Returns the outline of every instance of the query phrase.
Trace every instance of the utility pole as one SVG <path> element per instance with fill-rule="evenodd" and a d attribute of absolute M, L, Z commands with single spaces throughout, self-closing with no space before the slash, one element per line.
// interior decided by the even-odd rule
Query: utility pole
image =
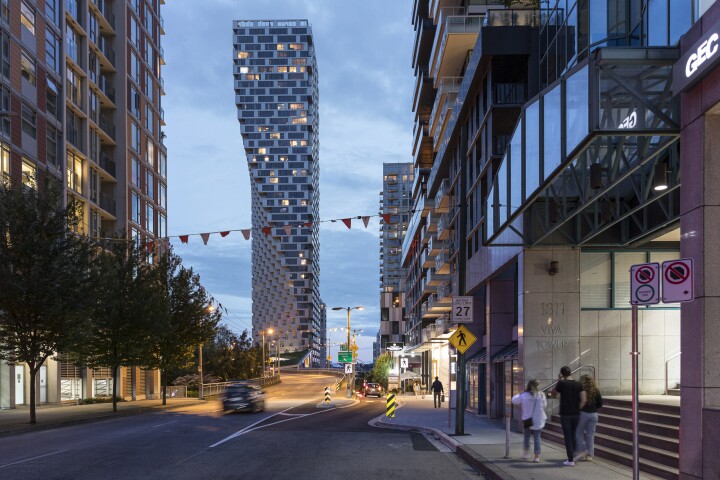
<path fill-rule="evenodd" d="M 459 167 L 460 173 L 458 184 L 459 210 L 458 229 L 458 246 L 459 250 L 458 261 L 458 294 L 461 296 L 465 295 L 466 287 L 466 279 L 467 245 L 466 241 L 467 233 L 467 198 L 466 190 L 467 176 L 466 172 L 467 168 L 467 164 L 466 157 L 462 156 Z M 464 435 L 465 378 L 465 361 L 464 354 L 457 350 L 456 381 L 456 414 L 455 435 Z M 464 128 L 460 136 L 460 145 L 465 145 L 466 135 Z"/>

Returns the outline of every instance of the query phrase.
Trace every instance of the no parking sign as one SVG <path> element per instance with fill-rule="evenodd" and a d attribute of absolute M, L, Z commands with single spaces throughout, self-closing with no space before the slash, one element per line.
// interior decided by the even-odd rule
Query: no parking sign
<path fill-rule="evenodd" d="M 660 267 L 658 263 L 648 263 L 644 264 L 633 265 L 630 270 L 630 289 L 631 305 L 649 305 L 659 303 L 660 299 L 660 275 L 659 273 Z"/>
<path fill-rule="evenodd" d="M 688 302 L 693 300 L 694 296 L 693 271 L 693 266 L 692 259 L 687 258 L 663 262 L 662 267 L 663 302 L 667 303 L 680 302 Z"/>

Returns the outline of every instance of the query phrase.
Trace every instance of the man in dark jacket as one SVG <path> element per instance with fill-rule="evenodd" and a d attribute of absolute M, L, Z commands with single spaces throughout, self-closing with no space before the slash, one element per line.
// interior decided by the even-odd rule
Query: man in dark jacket
<path fill-rule="evenodd" d="M 571 374 L 572 372 L 568 366 L 563 366 L 560 371 L 559 379 L 552 391 L 551 395 L 555 396 L 560 393 L 560 415 L 566 450 L 568 460 L 563 463 L 564 466 L 575 466 L 574 459 L 576 445 L 576 430 L 579 422 L 580 412 L 580 395 L 583 389 L 582 384 L 572 379 Z"/>
<path fill-rule="evenodd" d="M 434 395 L 434 408 L 441 408 L 441 395 L 444 394 L 444 389 L 442 384 L 437 376 L 436 376 L 434 381 L 431 386 L 431 389 Z"/>

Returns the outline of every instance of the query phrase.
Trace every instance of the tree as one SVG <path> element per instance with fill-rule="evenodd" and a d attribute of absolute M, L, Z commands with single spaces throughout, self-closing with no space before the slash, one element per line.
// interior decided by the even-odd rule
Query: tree
<path fill-rule="evenodd" d="M 143 352 L 149 347 L 146 343 L 155 308 L 152 302 L 151 279 L 151 267 L 144 262 L 140 251 L 136 243 L 128 240 L 122 235 L 104 243 L 98 251 L 96 261 L 96 274 L 94 284 L 96 301 L 93 307 L 92 316 L 86 323 L 81 340 L 76 346 L 74 355 L 76 362 L 84 364 L 91 368 L 108 367 L 113 373 L 112 401 L 113 411 L 117 411 L 117 385 L 120 367 L 142 364 Z"/>
<path fill-rule="evenodd" d="M 147 341 L 150 345 L 149 354 L 144 363 L 148 366 L 160 370 L 161 378 L 163 406 L 166 402 L 167 371 L 192 361 L 196 351 L 200 345 L 211 340 L 215 334 L 221 315 L 220 310 L 212 307 L 211 298 L 202 286 L 198 275 L 181 265 L 181 258 L 169 252 L 161 256 L 153 269 L 153 304 L 157 307 Z"/>
<path fill-rule="evenodd" d="M 250 355 L 252 344 L 248 333 L 245 329 L 239 337 L 225 326 L 219 326 L 213 340 L 203 345 L 203 369 L 205 374 L 218 376 L 225 381 L 241 378 L 249 378 L 253 369 L 253 365 L 257 360 L 254 355 Z"/>
<path fill-rule="evenodd" d="M 389 372 L 393 362 L 391 354 L 386 352 L 380 355 L 376 360 L 372 370 L 370 376 L 374 382 L 379 383 L 387 389 L 388 385 L 388 378 Z"/>
<path fill-rule="evenodd" d="M 72 345 L 80 327 L 89 314 L 92 297 L 90 289 L 90 261 L 93 249 L 88 239 L 71 231 L 79 225 L 80 220 L 74 204 L 71 200 L 65 208 L 62 204 L 64 190 L 58 181 L 45 176 L 42 182 L 37 182 L 35 187 L 0 185 L 0 359 L 27 364 L 30 374 L 30 423 L 36 423 L 35 401 L 36 395 L 35 383 L 36 375 L 47 359 Z"/>

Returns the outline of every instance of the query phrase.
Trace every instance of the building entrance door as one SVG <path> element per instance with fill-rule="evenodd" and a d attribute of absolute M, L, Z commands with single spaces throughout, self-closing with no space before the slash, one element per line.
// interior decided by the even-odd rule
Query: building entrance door
<path fill-rule="evenodd" d="M 15 405 L 24 405 L 24 365 L 15 365 Z"/>
<path fill-rule="evenodd" d="M 40 367 L 39 374 L 39 394 L 40 400 L 39 400 L 41 404 L 47 403 L 47 367 L 44 365 Z"/>

